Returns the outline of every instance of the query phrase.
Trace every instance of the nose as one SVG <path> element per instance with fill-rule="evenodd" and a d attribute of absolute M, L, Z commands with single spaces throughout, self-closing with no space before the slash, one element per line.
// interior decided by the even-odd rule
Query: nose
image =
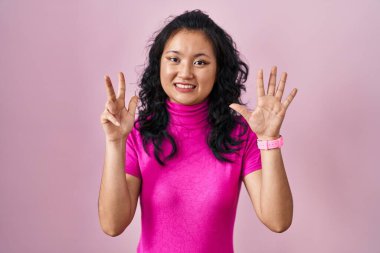
<path fill-rule="evenodd" d="M 178 73 L 178 77 L 185 80 L 186 79 L 192 79 L 194 77 L 193 72 L 192 63 L 190 63 L 182 62 L 184 63 L 180 64 Z"/>

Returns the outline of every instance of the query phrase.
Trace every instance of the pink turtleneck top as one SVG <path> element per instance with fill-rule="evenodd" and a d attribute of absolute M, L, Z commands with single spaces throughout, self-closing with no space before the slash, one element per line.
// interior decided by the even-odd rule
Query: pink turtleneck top
<path fill-rule="evenodd" d="M 249 127 L 244 119 L 239 115 L 239 119 L 248 126 L 247 133 L 240 137 L 245 140 L 240 151 L 234 154 L 224 155 L 234 161 L 233 163 L 225 163 L 216 159 L 207 143 L 207 134 L 210 128 L 207 123 L 208 109 L 208 99 L 197 105 L 183 105 L 167 100 L 166 106 L 170 116 L 169 123 L 167 130 L 175 139 L 177 147 L 177 153 L 173 158 L 167 161 L 165 166 L 161 166 L 154 158 L 152 144 L 147 145 L 150 156 L 144 151 L 141 135 L 135 127 L 127 137 L 125 172 L 142 179 L 142 183 L 140 196 L 141 218 L 141 234 L 138 246 L 137 252 L 150 253 L 193 252 L 204 252 L 233 253 L 233 232 L 236 212 L 242 180 L 245 175 L 261 168 L 260 151 L 257 146 L 257 136 Z M 165 140 L 162 147 L 166 158 L 171 150 L 171 144 Z M 242 130 L 241 126 L 237 125 L 232 133 L 235 138 Z"/>

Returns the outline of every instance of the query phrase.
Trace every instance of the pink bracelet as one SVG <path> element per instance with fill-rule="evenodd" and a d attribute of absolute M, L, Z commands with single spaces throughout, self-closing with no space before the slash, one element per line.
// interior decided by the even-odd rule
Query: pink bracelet
<path fill-rule="evenodd" d="M 266 150 L 277 148 L 281 148 L 283 145 L 283 138 L 280 134 L 280 137 L 278 139 L 272 140 L 261 140 L 257 139 L 257 144 L 259 149 Z"/>

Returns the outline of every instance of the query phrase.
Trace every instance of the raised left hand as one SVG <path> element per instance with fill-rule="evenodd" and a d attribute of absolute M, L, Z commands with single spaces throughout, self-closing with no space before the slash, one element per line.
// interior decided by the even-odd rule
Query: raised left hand
<path fill-rule="evenodd" d="M 294 88 L 282 104 L 281 101 L 285 87 L 287 75 L 286 71 L 282 75 L 278 87 L 276 89 L 276 83 L 277 67 L 275 65 L 271 72 L 266 96 L 265 94 L 263 76 L 263 70 L 260 70 L 257 75 L 257 105 L 254 111 L 250 111 L 244 106 L 234 103 L 229 106 L 242 115 L 248 123 L 253 132 L 255 132 L 259 139 L 264 140 L 270 140 L 277 139 L 280 135 L 280 129 L 285 116 L 286 110 L 294 98 L 297 92 L 297 88 Z"/>

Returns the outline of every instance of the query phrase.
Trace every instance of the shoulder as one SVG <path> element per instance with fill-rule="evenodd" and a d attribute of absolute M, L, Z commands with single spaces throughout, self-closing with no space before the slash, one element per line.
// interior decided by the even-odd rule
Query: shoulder
<path fill-rule="evenodd" d="M 257 138 L 257 136 L 255 132 L 253 132 L 248 123 L 244 118 L 243 116 L 239 115 L 240 116 L 235 116 L 236 122 L 233 132 L 233 136 L 238 137 L 239 137 L 244 140 L 256 140 Z"/>
<path fill-rule="evenodd" d="M 130 133 L 128 134 L 127 139 L 129 141 L 133 141 L 131 142 L 137 143 L 141 138 L 139 130 L 139 125 L 138 118 L 136 117 L 134 122 L 133 127 Z"/>
<path fill-rule="evenodd" d="M 239 115 L 240 116 L 235 116 L 235 125 L 233 131 L 236 134 L 241 134 L 246 135 L 250 129 L 250 128 L 247 122 L 244 118 L 243 116 Z"/>

